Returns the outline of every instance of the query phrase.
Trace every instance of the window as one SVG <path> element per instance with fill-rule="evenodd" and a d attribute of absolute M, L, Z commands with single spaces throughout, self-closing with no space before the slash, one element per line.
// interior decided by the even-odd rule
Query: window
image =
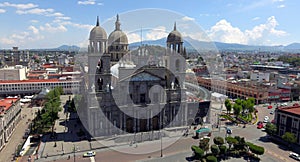
<path fill-rule="evenodd" d="M 146 101 L 145 102 L 145 97 L 146 95 L 145 94 L 141 94 L 140 97 L 140 103 L 145 103 Z"/>
<path fill-rule="evenodd" d="M 286 116 L 282 115 L 281 117 L 280 124 L 285 124 L 285 120 Z"/>
<path fill-rule="evenodd" d="M 298 128 L 298 120 L 296 119 L 294 119 L 292 123 L 292 128 Z"/>

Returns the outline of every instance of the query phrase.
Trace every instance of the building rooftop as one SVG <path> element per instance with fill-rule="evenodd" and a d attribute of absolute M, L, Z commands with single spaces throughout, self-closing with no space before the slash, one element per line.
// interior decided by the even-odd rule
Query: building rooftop
<path fill-rule="evenodd" d="M 279 110 L 286 112 L 292 113 L 293 114 L 300 115 L 300 105 L 296 105 L 294 106 L 284 107 L 280 107 Z"/>
<path fill-rule="evenodd" d="M 0 80 L 0 84 L 8 84 L 17 83 L 15 84 L 22 83 L 32 83 L 43 82 L 41 83 L 48 82 L 61 82 L 62 80 L 56 79 L 31 79 L 27 80 Z M 75 80 L 64 80 L 65 81 L 77 81 Z"/>
<path fill-rule="evenodd" d="M 12 97 L 8 98 L 2 99 L 0 101 L 0 114 L 4 114 L 5 112 L 6 111 L 10 109 L 13 103 L 18 101 L 20 98 L 16 97 Z"/>

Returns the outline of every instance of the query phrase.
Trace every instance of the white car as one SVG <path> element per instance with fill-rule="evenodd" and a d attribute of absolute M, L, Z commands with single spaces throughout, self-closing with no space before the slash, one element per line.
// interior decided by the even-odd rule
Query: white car
<path fill-rule="evenodd" d="M 93 151 L 89 151 L 85 153 L 84 152 L 83 157 L 92 157 L 96 155 L 97 154 Z"/>
<path fill-rule="evenodd" d="M 269 117 L 267 116 L 265 116 L 264 119 L 264 121 L 262 122 L 267 123 L 269 121 Z"/>
<path fill-rule="evenodd" d="M 298 161 L 300 161 L 300 158 L 298 154 L 296 153 L 292 152 L 289 154 L 289 158 L 290 157 Z"/>

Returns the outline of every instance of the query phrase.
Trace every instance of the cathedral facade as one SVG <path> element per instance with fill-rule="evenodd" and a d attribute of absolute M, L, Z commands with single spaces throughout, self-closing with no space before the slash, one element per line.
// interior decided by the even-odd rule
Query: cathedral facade
<path fill-rule="evenodd" d="M 121 29 L 119 17 L 117 14 L 115 25 L 115 30 L 107 37 L 106 31 L 100 26 L 98 18 L 96 26 L 90 31 L 88 53 L 88 77 L 86 94 L 87 104 L 84 124 L 92 137 L 111 136 L 109 135 L 153 131 L 168 127 L 178 127 L 188 125 L 190 120 L 194 121 L 195 115 L 198 111 L 198 103 L 188 103 L 186 99 L 186 90 L 184 86 L 186 66 L 185 61 L 186 54 L 183 45 L 183 39 L 180 33 L 176 28 L 176 24 L 174 24 L 174 29 L 168 34 L 166 45 L 165 55 L 158 57 L 157 61 L 151 61 L 152 56 L 143 45 L 138 50 L 138 55 L 132 56 L 128 46 L 128 39 L 125 33 Z M 133 62 L 131 57 L 135 57 L 137 61 Z"/>

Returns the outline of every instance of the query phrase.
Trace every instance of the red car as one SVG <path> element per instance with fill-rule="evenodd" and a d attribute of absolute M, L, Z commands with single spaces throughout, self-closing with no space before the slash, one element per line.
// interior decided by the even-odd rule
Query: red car
<path fill-rule="evenodd" d="M 272 105 L 270 105 L 269 104 L 268 109 L 272 109 Z"/>
<path fill-rule="evenodd" d="M 262 123 L 261 123 L 257 125 L 257 129 L 260 129 L 264 127 Z"/>

